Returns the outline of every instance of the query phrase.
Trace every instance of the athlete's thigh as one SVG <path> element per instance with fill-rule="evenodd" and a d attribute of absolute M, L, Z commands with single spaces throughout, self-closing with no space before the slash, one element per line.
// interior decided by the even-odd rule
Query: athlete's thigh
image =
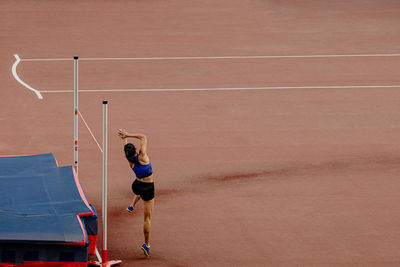
<path fill-rule="evenodd" d="M 154 199 L 151 200 L 142 202 L 144 203 L 144 217 L 145 221 L 147 219 L 151 219 L 152 213 L 153 213 L 154 203 Z"/>

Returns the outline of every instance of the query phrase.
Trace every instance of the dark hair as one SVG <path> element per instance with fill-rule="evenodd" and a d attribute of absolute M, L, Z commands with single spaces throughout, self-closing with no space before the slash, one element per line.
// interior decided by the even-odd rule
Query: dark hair
<path fill-rule="evenodd" d="M 135 157 L 136 153 L 136 147 L 131 143 L 129 143 L 124 146 L 124 149 L 127 160 L 131 163 L 135 163 L 136 161 Z"/>

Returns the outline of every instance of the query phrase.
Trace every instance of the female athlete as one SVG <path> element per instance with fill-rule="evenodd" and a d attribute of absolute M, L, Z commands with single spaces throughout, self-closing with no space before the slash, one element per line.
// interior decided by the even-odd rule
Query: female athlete
<path fill-rule="evenodd" d="M 153 172 L 150 160 L 147 154 L 147 137 L 142 134 L 132 134 L 120 129 L 117 134 L 124 140 L 124 152 L 129 164 L 136 176 L 135 180 L 132 184 L 132 190 L 135 195 L 131 204 L 127 209 L 129 212 L 133 212 L 138 201 L 142 198 L 144 205 L 144 236 L 145 242 L 141 248 L 147 257 L 150 255 L 150 246 L 151 224 L 151 217 L 153 212 L 155 192 L 153 178 Z M 133 143 L 128 143 L 128 138 L 135 138 L 140 140 L 140 148 L 138 153 Z"/>

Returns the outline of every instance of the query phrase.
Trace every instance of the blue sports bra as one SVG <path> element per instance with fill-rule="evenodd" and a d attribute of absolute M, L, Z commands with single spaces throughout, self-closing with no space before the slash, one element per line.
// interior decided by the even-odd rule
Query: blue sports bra
<path fill-rule="evenodd" d="M 134 164 L 134 167 L 132 168 L 137 178 L 144 178 L 149 176 L 154 173 L 153 172 L 152 168 L 151 163 L 144 165 L 140 164 L 139 159 L 138 161 L 138 156 L 136 156 Z"/>

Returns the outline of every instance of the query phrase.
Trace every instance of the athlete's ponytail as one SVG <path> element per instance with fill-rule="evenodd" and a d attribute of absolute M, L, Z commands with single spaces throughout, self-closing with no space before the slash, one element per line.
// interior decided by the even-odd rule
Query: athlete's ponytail
<path fill-rule="evenodd" d="M 131 143 L 129 143 L 124 146 L 124 149 L 127 160 L 131 163 L 135 163 L 136 161 L 135 157 L 136 153 L 136 149 L 134 145 Z"/>

